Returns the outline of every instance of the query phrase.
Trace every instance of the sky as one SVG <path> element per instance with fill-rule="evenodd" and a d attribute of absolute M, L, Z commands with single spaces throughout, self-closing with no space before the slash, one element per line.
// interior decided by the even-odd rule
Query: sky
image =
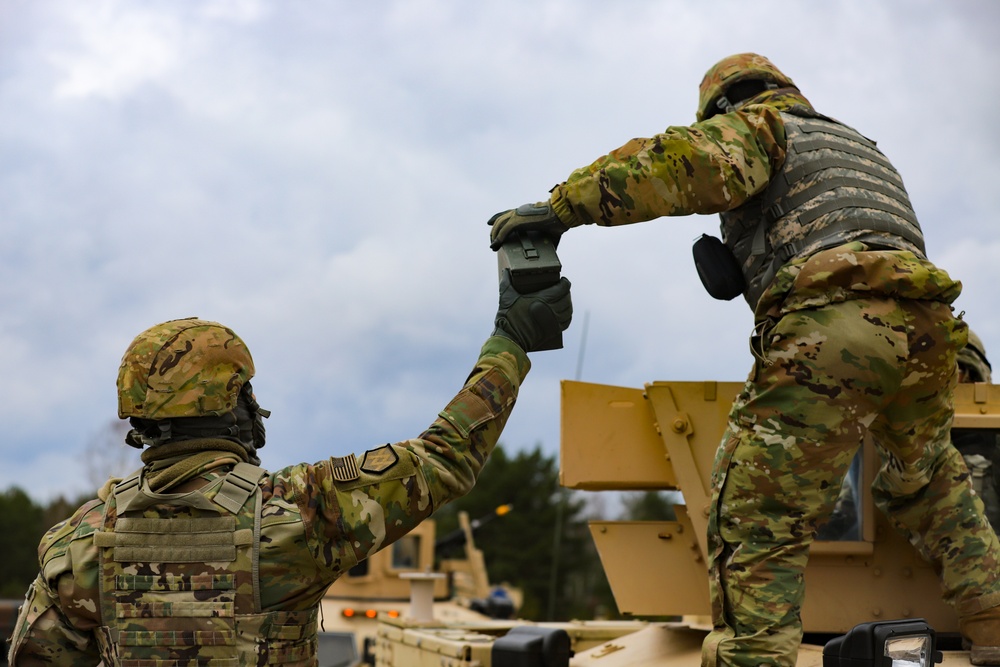
<path fill-rule="evenodd" d="M 693 122 L 700 77 L 719 58 L 746 50 L 764 54 L 795 81 L 815 106 L 875 139 L 903 176 L 925 233 L 930 257 L 966 285 L 956 305 L 990 349 L 1000 349 L 1000 313 L 993 307 L 1000 276 L 1000 230 L 993 205 L 1000 180 L 1000 124 L 989 120 L 1000 104 L 1000 4 L 992 0 L 794 1 L 416 0 L 353 2 L 334 0 L 3 0 L 0 13 L 0 491 L 16 485 L 40 501 L 94 491 L 94 464 L 129 451 L 108 433 L 117 420 L 115 382 L 121 355 L 136 334 L 161 321 L 191 315 L 224 323 L 244 338 L 255 358 L 257 400 L 272 412 L 262 464 L 271 469 L 365 450 L 419 435 L 461 387 L 492 327 L 497 304 L 496 263 L 486 222 L 495 212 L 547 198 L 550 187 L 628 140 Z M 558 247 L 564 275 L 572 281 L 575 318 L 560 351 L 538 352 L 501 441 L 509 453 L 536 447 L 558 455 L 560 381 L 572 379 L 637 388 L 656 380 L 742 380 L 752 363 L 746 343 L 753 321 L 744 301 L 714 302 L 697 281 L 689 247 L 699 234 L 718 230 L 717 216 L 690 216 L 610 229 L 585 226 L 566 234 Z"/>

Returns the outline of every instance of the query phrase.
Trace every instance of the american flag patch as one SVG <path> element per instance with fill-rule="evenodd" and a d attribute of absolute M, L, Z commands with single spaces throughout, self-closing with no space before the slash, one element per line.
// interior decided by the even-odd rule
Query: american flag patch
<path fill-rule="evenodd" d="M 333 476 L 336 481 L 345 482 L 349 482 L 358 479 L 360 475 L 354 453 L 344 457 L 331 457 L 331 461 L 333 470 Z"/>

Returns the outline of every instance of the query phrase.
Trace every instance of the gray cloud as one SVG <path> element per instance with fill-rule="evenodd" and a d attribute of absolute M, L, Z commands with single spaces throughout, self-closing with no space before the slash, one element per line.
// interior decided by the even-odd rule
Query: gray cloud
<path fill-rule="evenodd" d="M 80 469 L 84 445 L 115 413 L 114 380 L 120 356 L 134 334 L 163 319 L 193 315 L 225 321 L 249 342 L 260 372 L 254 384 L 262 403 L 274 411 L 263 463 L 272 467 L 356 451 L 418 434 L 459 387 L 490 329 L 496 302 L 495 266 L 484 221 L 497 210 L 540 199 L 568 173 L 631 139 L 692 121 L 700 76 L 717 58 L 746 49 L 764 52 L 790 74 L 817 106 L 878 140 L 903 173 L 936 259 L 967 284 L 959 305 L 990 348 L 1000 335 L 1000 321 L 990 306 L 995 272 L 991 251 L 1000 241 L 991 208 L 1000 138 L 988 115 L 998 100 L 1000 54 L 991 33 L 1000 12 L 991 1 L 814 3 L 525 1 L 469 3 L 441 0 L 369 3 L 229 0 L 7 3 L 0 11 L 0 373 L 1 487 L 16 483 L 41 497 L 87 490 Z M 658 379 L 741 379 L 747 369 L 746 336 L 752 322 L 745 305 L 716 303 L 704 294 L 691 267 L 690 242 L 717 220 L 690 217 L 613 230 L 588 228 L 568 235 L 559 248 L 579 313 L 563 351 L 533 355 L 534 367 L 503 439 L 508 446 L 558 448 L 559 380 L 569 378 L 634 386 Z"/>

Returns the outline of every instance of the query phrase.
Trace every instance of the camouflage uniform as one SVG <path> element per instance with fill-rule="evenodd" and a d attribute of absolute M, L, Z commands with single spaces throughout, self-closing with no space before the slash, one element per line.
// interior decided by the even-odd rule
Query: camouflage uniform
<path fill-rule="evenodd" d="M 531 367 L 525 352 L 506 337 L 489 337 L 464 387 L 420 437 L 370 450 L 363 455 L 329 459 L 311 465 L 303 463 L 263 475 L 256 484 L 259 509 L 258 615 L 248 617 L 257 626 L 239 628 L 239 638 L 258 654 L 245 662 L 220 657 L 210 664 L 316 664 L 316 608 L 328 586 L 356 563 L 400 538 L 443 505 L 471 490 L 514 405 L 520 384 Z M 173 603 L 164 601 L 172 582 L 150 570 L 115 572 L 115 581 L 127 583 L 133 591 L 152 588 L 151 600 L 138 605 L 128 597 L 101 601 L 101 551 L 120 548 L 143 550 L 144 544 L 109 546 L 123 528 L 114 522 L 115 507 L 122 498 L 121 483 L 113 491 L 107 487 L 69 519 L 50 529 L 39 547 L 41 572 L 29 591 L 14 634 L 10 654 L 11 665 L 95 665 L 103 658 L 108 666 L 120 657 L 107 654 L 128 635 L 135 644 L 168 634 L 170 625 L 158 618 L 126 619 L 121 631 L 108 631 L 107 614 L 157 616 Z M 215 449 L 207 442 L 197 457 L 181 456 L 189 468 L 176 481 L 210 482 L 209 499 L 218 494 L 218 483 L 231 471 L 246 465 L 222 443 Z M 233 600 L 221 601 L 214 582 L 223 578 L 202 562 L 203 573 L 189 571 L 185 578 L 195 589 L 184 604 L 191 609 L 211 609 L 205 614 L 216 617 Z M 216 641 L 224 633 L 201 630 L 196 638 L 173 632 L 176 645 Z M 253 588 L 236 580 L 236 603 Z M 138 521 L 157 522 L 154 510 L 146 510 Z M 179 649 L 171 657 L 182 661 L 192 653 Z M 103 531 L 110 520 L 116 533 Z M 168 473 L 181 464 L 167 466 Z"/>
<path fill-rule="evenodd" d="M 830 514 L 845 474 L 866 429 L 876 435 L 882 464 L 873 488 L 877 504 L 941 573 L 945 597 L 963 616 L 1000 603 L 1000 546 L 970 485 L 968 471 L 949 441 L 956 355 L 966 341 L 966 326 L 952 315 L 951 305 L 962 287 L 924 257 L 922 236 L 900 178 L 874 144 L 853 130 L 816 112 L 787 77 L 779 74 L 777 82 L 717 116 L 699 111 L 699 123 L 634 140 L 571 175 L 553 189 L 549 202 L 494 218 L 494 245 L 502 223 L 550 208 L 564 230 L 582 224 L 617 226 L 668 216 L 721 213 L 724 241 L 734 255 L 756 323 L 750 345 L 757 363 L 732 409 L 727 432 L 717 455 L 709 531 L 714 629 L 704 643 L 704 664 L 793 665 L 800 640 L 803 572 L 817 525 Z M 775 73 L 767 60 L 751 55 L 735 58 L 737 71 Z M 552 220 L 536 223 L 526 218 L 524 224 L 552 230 Z"/>

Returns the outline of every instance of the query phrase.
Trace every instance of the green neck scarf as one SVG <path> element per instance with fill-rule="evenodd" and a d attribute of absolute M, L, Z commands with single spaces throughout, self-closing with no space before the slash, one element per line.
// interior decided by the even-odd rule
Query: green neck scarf
<path fill-rule="evenodd" d="M 197 438 L 166 443 L 145 449 L 140 456 L 146 467 L 145 477 L 154 492 L 162 493 L 182 483 L 212 470 L 225 466 L 248 461 L 249 456 L 245 448 L 237 443 L 222 438 Z"/>

